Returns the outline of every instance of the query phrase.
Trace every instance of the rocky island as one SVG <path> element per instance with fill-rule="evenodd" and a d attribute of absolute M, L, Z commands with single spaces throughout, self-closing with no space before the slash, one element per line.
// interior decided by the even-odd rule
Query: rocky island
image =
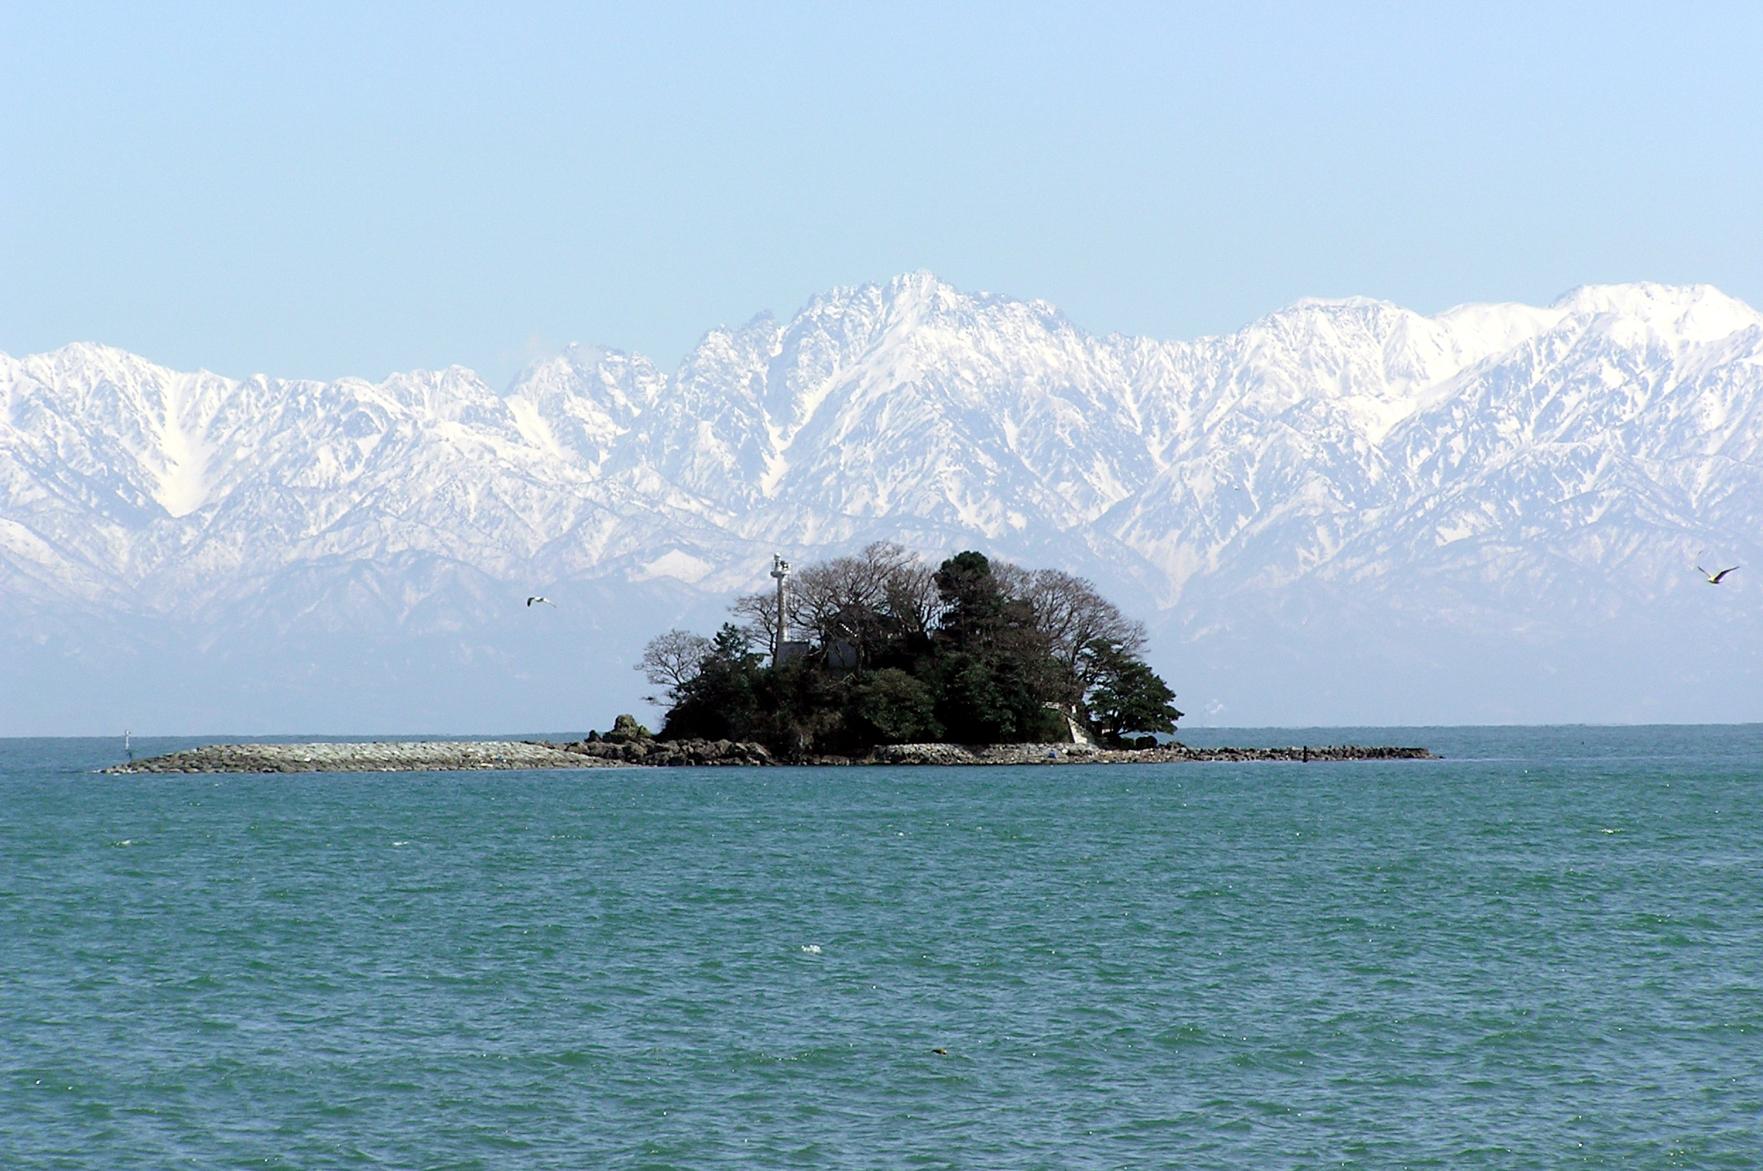
<path fill-rule="evenodd" d="M 1081 578 L 1055 570 L 1025 570 L 969 549 L 932 567 L 897 545 L 876 542 L 856 555 L 794 570 L 780 556 L 773 559 L 774 592 L 736 599 L 733 616 L 712 638 L 676 629 L 652 639 L 636 666 L 663 694 L 666 710 L 659 736 L 625 713 L 604 736 L 594 731 L 578 742 L 438 741 L 211 745 L 113 766 L 110 773 L 471 771 L 625 767 L 1168 764 L 1195 762 L 1403 760 L 1435 758 L 1423 747 L 1349 745 L 1193 748 L 1176 741 L 1175 693 L 1142 658 L 1147 633 Z"/>
<path fill-rule="evenodd" d="M 820 755 L 784 760 L 759 743 L 721 740 L 663 741 L 640 737 L 625 741 L 598 739 L 559 744 L 523 741 L 429 741 L 215 744 L 128 762 L 102 770 L 109 774 L 376 772 L 809 765 L 824 766 L 888 766 L 1140 764 L 1270 761 L 1304 762 L 1437 759 L 1428 748 L 1362 745 L 1192 748 L 1175 742 L 1147 749 L 1112 749 L 1080 744 L 1016 744 L 969 746 L 939 743 L 886 745 L 861 756 Z"/>

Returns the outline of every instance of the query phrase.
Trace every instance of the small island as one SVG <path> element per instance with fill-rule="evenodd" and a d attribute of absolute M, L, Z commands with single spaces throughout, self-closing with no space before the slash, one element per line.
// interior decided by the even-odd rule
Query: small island
<path fill-rule="evenodd" d="M 1143 659 L 1148 633 L 1083 578 L 1056 569 L 1026 569 L 968 549 L 933 567 L 897 544 L 877 541 L 859 553 L 795 569 L 778 556 L 772 561 L 775 590 L 741 596 L 713 638 L 676 628 L 651 639 L 636 667 L 661 691 L 649 699 L 666 711 L 656 737 L 625 716 L 605 737 L 593 735 L 564 749 L 623 763 L 1000 764 L 1091 763 L 1167 763 L 1206 760 L 1432 759 L 1424 747 L 1346 746 L 1192 749 L 1173 739 L 1180 717 L 1173 690 Z"/>
<path fill-rule="evenodd" d="M 1100 595 L 1090 581 L 1058 570 L 1027 570 L 966 550 L 932 568 L 896 544 L 876 542 L 860 553 L 795 570 L 774 557 L 775 590 L 740 597 L 714 637 L 673 629 L 650 640 L 636 667 L 660 691 L 649 699 L 666 710 L 658 735 L 622 714 L 609 731 L 568 743 L 449 741 L 214 745 L 113 766 L 111 773 L 441 771 L 672 766 L 1150 764 L 1208 761 L 1311 761 L 1433 759 L 1426 748 L 1347 745 L 1196 749 L 1173 739 L 1180 713 L 1172 689 L 1143 659 L 1146 629 Z"/>
<path fill-rule="evenodd" d="M 712 637 L 671 629 L 650 641 L 637 667 L 661 692 L 650 700 L 666 709 L 658 739 L 759 742 L 781 759 L 865 755 L 882 746 L 907 744 L 1084 744 L 1111 748 L 1154 747 L 1159 734 L 1172 735 L 1180 716 L 1173 691 L 1143 660 L 1147 632 L 1082 578 L 1057 570 L 1028 570 L 964 550 L 933 567 L 893 543 L 880 542 L 852 555 L 795 570 L 774 557 L 775 590 L 736 599 L 732 616 Z"/>
<path fill-rule="evenodd" d="M 763 745 L 750 742 L 657 739 L 640 729 L 628 741 L 609 735 L 564 744 L 506 741 L 388 741 L 213 744 L 118 764 L 101 771 L 118 775 L 213 773 L 365 773 L 432 771 L 459 772 L 566 769 L 806 765 L 823 766 L 954 766 L 1152 764 L 1271 761 L 1301 762 L 1437 759 L 1426 748 L 1358 745 L 1195 748 L 1172 742 L 1147 749 L 1110 749 L 1078 744 L 1012 744 L 969 746 L 945 743 L 887 745 L 860 756 L 819 755 L 785 760 L 775 756 Z"/>

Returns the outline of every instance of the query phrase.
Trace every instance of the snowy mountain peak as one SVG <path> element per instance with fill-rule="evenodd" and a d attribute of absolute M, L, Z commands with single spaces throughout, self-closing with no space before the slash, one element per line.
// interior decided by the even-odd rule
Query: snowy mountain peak
<path fill-rule="evenodd" d="M 1763 326 L 1763 313 L 1707 284 L 1676 285 L 1641 282 L 1634 283 L 1580 286 L 1563 295 L 1553 305 L 1577 317 L 1608 318 L 1623 328 L 1643 328 L 1656 336 L 1678 343 L 1704 343 L 1718 341 L 1736 333 Z"/>

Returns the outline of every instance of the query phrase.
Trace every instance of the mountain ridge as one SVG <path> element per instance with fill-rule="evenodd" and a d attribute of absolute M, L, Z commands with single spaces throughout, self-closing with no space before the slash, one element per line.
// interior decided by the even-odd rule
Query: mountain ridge
<path fill-rule="evenodd" d="M 1185 692 L 1183 656 L 1230 652 L 1246 668 L 1292 672 L 1289 654 L 1330 655 L 1353 670 L 1446 679 L 1418 644 L 1440 632 L 1494 631 L 1529 674 L 1626 630 L 1657 660 L 1714 608 L 1737 630 L 1741 687 L 1718 694 L 1703 670 L 1669 672 L 1635 714 L 1674 709 L 1668 679 L 1702 679 L 1683 707 L 1754 713 L 1760 693 L 1757 622 L 1740 574 L 1712 596 L 1685 592 L 1680 575 L 1705 547 L 1748 562 L 1763 552 L 1763 314 L 1709 285 L 1585 285 L 1544 306 L 1467 303 L 1428 317 L 1375 298 L 1303 299 L 1230 333 L 1180 342 L 1082 331 L 1048 302 L 961 292 L 923 271 L 819 294 L 787 320 L 767 314 L 708 332 L 672 373 L 640 354 L 578 343 L 529 364 L 499 392 L 465 367 L 326 381 L 175 371 L 114 347 L 84 342 L 0 362 L 0 645 L 68 648 L 137 645 L 147 658 L 199 630 L 263 657 L 311 628 L 376 647 L 374 663 L 335 666 L 397 687 L 400 645 L 446 663 L 491 661 L 530 632 L 504 629 L 502 592 L 592 595 L 605 613 L 572 630 L 629 659 L 631 614 L 709 621 L 726 594 L 759 586 L 772 548 L 804 561 L 886 537 L 937 556 L 964 546 L 1083 573 L 1154 622 L 1154 662 Z M 1246 677 L 1196 706 L 1263 718 L 1333 709 L 1263 703 Z M 615 702 L 635 678 L 611 677 L 583 693 Z M 555 662 L 540 671 L 553 688 L 581 687 Z M 1531 706 L 1587 714 L 1545 690 Z M 1315 666 L 1267 696 L 1303 694 Z M 1624 667 L 1619 645 L 1597 652 L 1606 674 Z M 1373 702 L 1339 708 L 1342 720 L 1379 714 Z M 1611 702 L 1600 683 L 1586 706 Z"/>

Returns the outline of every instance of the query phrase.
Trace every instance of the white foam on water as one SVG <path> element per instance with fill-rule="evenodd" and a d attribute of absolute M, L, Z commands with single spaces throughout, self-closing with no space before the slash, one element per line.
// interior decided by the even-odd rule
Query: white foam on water
<path fill-rule="evenodd" d="M 819 944 L 809 944 L 801 945 L 800 950 L 802 953 L 817 955 L 822 953 L 822 949 Z"/>

